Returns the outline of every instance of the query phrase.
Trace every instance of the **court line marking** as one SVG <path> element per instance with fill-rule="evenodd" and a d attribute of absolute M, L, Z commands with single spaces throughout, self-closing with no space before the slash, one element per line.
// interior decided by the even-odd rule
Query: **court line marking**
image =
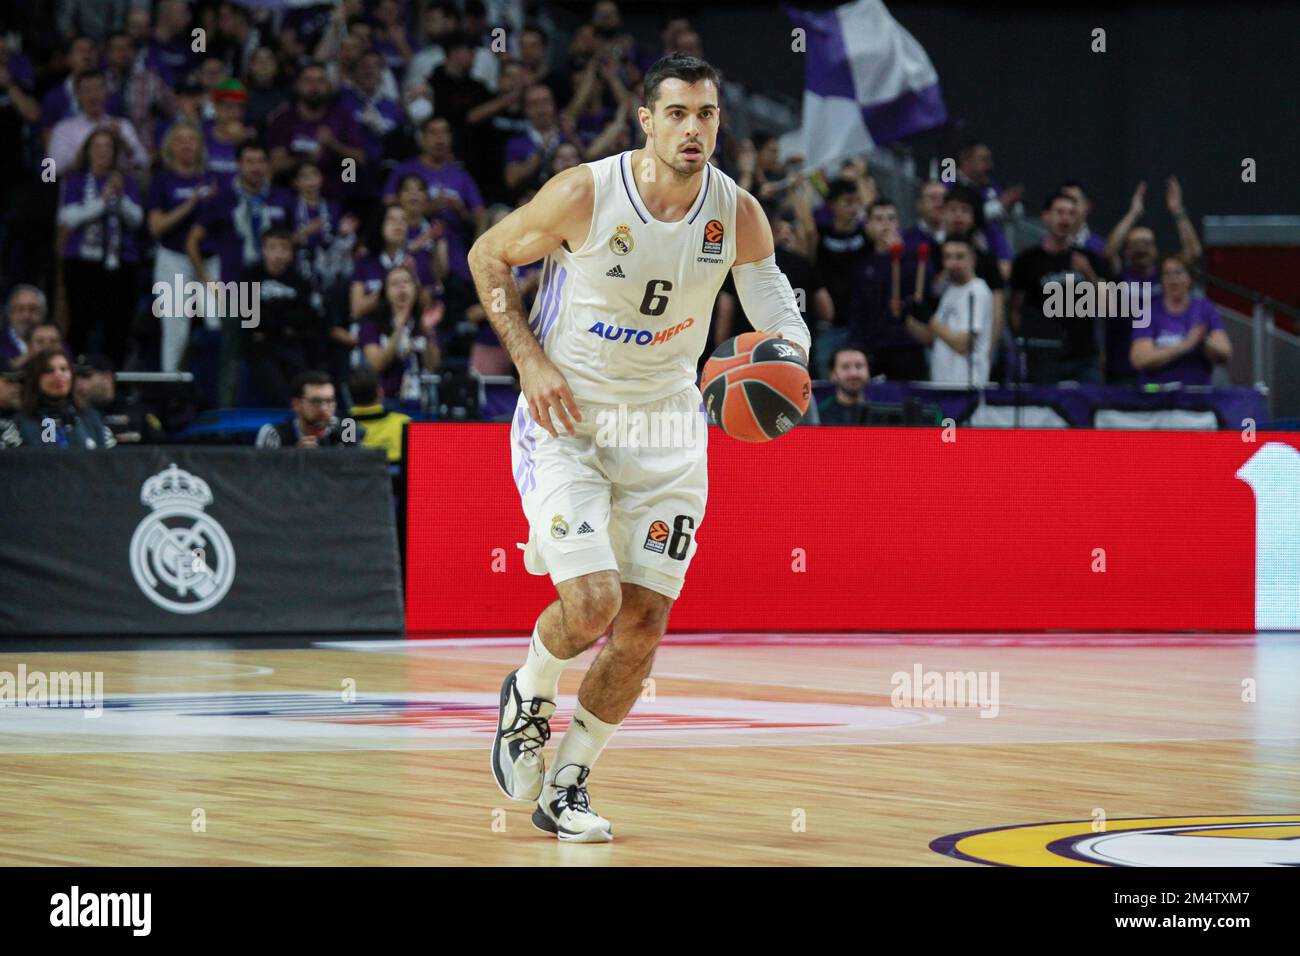
<path fill-rule="evenodd" d="M 244 672 L 226 674 L 160 675 L 139 675 L 134 677 L 135 680 L 148 681 L 197 680 L 223 680 L 253 677 L 268 676 L 275 673 L 274 667 L 225 661 L 207 661 L 202 660 L 195 662 L 199 665 L 249 668 Z"/>
<path fill-rule="evenodd" d="M 875 634 L 759 633 L 745 632 L 666 635 L 660 646 L 774 646 L 787 647 L 850 646 L 1013 647 L 1038 648 L 1069 647 L 1231 647 L 1260 645 L 1285 646 L 1300 644 L 1300 633 L 1280 631 L 1231 634 L 1092 633 L 1062 634 L 1037 632 L 1015 635 L 965 633 L 943 634 L 913 634 L 893 633 Z M 466 637 L 386 639 L 374 641 L 318 641 L 311 646 L 364 651 L 385 651 L 404 648 L 439 647 L 501 647 L 528 646 L 529 636 Z"/>
<path fill-rule="evenodd" d="M 852 747 L 909 746 L 913 747 L 992 746 L 1040 746 L 1094 744 L 1120 745 L 1154 743 L 1225 742 L 1244 741 L 1248 742 L 1295 741 L 1299 736 L 1245 736 L 1181 738 L 1169 737 L 1109 739 L 1077 738 L 1044 741 L 1022 740 L 977 741 L 973 740 L 856 740 L 834 739 L 777 741 L 775 734 L 772 740 L 729 742 L 698 742 L 687 745 L 676 745 L 668 741 L 648 741 L 621 747 L 611 742 L 611 749 L 644 750 L 737 749 L 800 747 Z M 331 748 L 309 747 L 226 747 L 211 749 L 181 747 L 120 749 L 60 747 L 56 750 L 8 750 L 0 746 L 0 753 L 9 756 L 33 756 L 76 753 L 152 754 L 165 753 L 322 753 L 397 752 L 423 753 L 434 752 L 472 752 L 483 749 L 481 745 L 454 747 L 412 747 L 405 741 L 364 747 L 342 746 Z"/>

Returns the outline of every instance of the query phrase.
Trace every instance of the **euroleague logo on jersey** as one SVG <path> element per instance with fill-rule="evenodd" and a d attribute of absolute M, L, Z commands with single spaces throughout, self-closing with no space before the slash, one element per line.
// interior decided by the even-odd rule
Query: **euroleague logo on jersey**
<path fill-rule="evenodd" d="M 724 228 L 721 222 L 716 219 L 712 219 L 704 226 L 704 238 L 700 253 L 707 255 L 721 255 L 723 246 Z"/>

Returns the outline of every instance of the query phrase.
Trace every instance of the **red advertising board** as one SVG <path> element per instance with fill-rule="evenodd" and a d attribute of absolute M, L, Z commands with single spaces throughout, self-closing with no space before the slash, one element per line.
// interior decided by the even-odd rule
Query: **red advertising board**
<path fill-rule="evenodd" d="M 699 547 L 669 625 L 672 631 L 854 631 L 1240 630 L 1300 626 L 1300 443 L 1294 435 L 1272 434 L 808 427 L 761 446 L 735 442 L 716 429 L 710 431 L 708 513 L 696 536 Z M 503 424 L 411 425 L 408 441 L 407 625 L 412 632 L 525 634 L 556 591 L 548 578 L 528 574 L 515 543 L 527 541 L 527 529 L 511 473 L 509 428 Z"/>

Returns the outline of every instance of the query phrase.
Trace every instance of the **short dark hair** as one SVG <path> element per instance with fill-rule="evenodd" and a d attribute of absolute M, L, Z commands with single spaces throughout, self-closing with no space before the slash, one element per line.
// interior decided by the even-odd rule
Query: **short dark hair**
<path fill-rule="evenodd" d="M 866 360 L 867 356 L 866 351 L 862 346 L 854 344 L 846 344 L 838 347 L 832 352 L 828 366 L 828 370 L 833 371 L 836 367 L 839 357 L 842 353 L 849 352 L 857 352 L 862 354 Z"/>
<path fill-rule="evenodd" d="M 882 196 L 877 198 L 867 207 L 866 214 L 868 219 L 877 208 L 887 207 L 897 209 L 897 204 L 888 198 Z"/>
<path fill-rule="evenodd" d="M 845 195 L 854 194 L 858 192 L 857 184 L 851 180 L 846 178 L 838 178 L 833 180 L 829 183 L 826 198 L 827 203 L 833 202 Z"/>
<path fill-rule="evenodd" d="M 291 383 L 291 393 L 293 398 L 302 399 L 305 394 L 305 388 L 309 386 L 320 386 L 333 385 L 332 380 L 328 374 L 317 370 L 307 370 L 298 374 Z"/>
<path fill-rule="evenodd" d="M 652 112 L 659 95 L 659 88 L 666 79 L 678 79 L 690 84 L 706 80 L 710 81 L 720 92 L 721 82 L 721 74 L 715 67 L 699 58 L 674 52 L 663 57 L 653 64 L 644 77 L 644 106 Z"/>
<path fill-rule="evenodd" d="M 951 203 L 958 203 L 966 205 L 974 211 L 981 210 L 981 202 L 977 194 L 971 189 L 963 185 L 958 185 L 949 189 L 944 201 L 945 205 Z"/>
<path fill-rule="evenodd" d="M 262 142 L 254 138 L 246 140 L 239 145 L 236 150 L 236 158 L 237 162 L 242 159 L 243 154 L 247 151 L 253 149 L 258 150 L 269 155 L 267 148 Z"/>
<path fill-rule="evenodd" d="M 377 374 L 367 366 L 359 366 L 351 370 L 349 377 L 349 389 L 354 405 L 372 405 L 378 403 L 380 383 Z"/>
<path fill-rule="evenodd" d="M 265 230 L 261 235 L 261 242 L 264 244 L 267 240 L 274 239 L 282 239 L 288 241 L 292 246 L 293 242 L 293 231 L 284 225 L 276 225 Z"/>
<path fill-rule="evenodd" d="M 448 55 L 453 49 L 460 48 L 465 48 L 476 49 L 479 45 L 478 41 L 469 33 L 462 30 L 456 30 L 444 37 L 441 43 L 443 49 Z"/>
<path fill-rule="evenodd" d="M 1042 212 L 1046 212 L 1050 211 L 1055 202 L 1059 200 L 1064 200 L 1073 204 L 1077 201 L 1071 196 L 1063 192 L 1057 191 L 1048 195 L 1042 207 Z"/>
<path fill-rule="evenodd" d="M 82 83 L 88 79 L 98 79 L 108 81 L 103 72 L 95 69 L 90 69 L 79 72 L 74 80 L 74 89 L 79 88 Z"/>
<path fill-rule="evenodd" d="M 970 252 L 973 258 L 978 258 L 978 254 L 975 246 L 972 240 L 966 236 L 952 235 L 945 238 L 941 244 L 941 248 L 949 244 L 956 244 L 966 247 Z"/>

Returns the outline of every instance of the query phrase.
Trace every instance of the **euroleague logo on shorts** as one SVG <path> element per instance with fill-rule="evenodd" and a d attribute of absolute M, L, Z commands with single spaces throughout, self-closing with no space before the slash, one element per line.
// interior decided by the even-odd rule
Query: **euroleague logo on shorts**
<path fill-rule="evenodd" d="M 696 525 L 696 520 L 691 515 L 676 515 L 671 528 L 666 521 L 656 520 L 651 522 L 643 545 L 644 549 L 660 554 L 664 554 L 675 560 L 685 560 L 688 555 L 692 539 L 691 533 Z"/>
<path fill-rule="evenodd" d="M 654 520 L 648 530 L 644 547 L 657 553 L 664 553 L 670 534 L 670 529 L 667 523 L 661 520 Z"/>
<path fill-rule="evenodd" d="M 704 230 L 704 239 L 701 250 L 701 254 L 712 255 L 720 255 L 722 251 L 724 234 L 724 228 L 721 222 L 715 218 L 706 223 Z"/>

